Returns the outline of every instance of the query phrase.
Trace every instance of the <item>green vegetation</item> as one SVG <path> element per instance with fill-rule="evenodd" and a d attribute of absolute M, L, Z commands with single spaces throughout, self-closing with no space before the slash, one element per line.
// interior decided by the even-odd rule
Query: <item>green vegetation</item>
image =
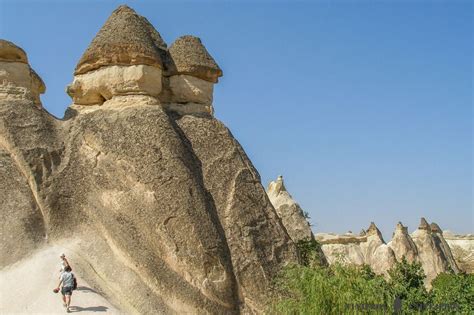
<path fill-rule="evenodd" d="M 390 280 L 374 274 L 368 266 L 357 267 L 338 264 L 324 266 L 318 259 L 321 251 L 320 246 L 316 241 L 306 241 L 298 243 L 298 247 L 301 264 L 288 267 L 282 271 L 275 284 L 275 297 L 273 305 L 268 310 L 268 314 L 409 314 L 474 314 L 474 275 L 447 273 L 439 275 L 432 283 L 432 291 L 426 291 L 424 284 L 425 276 L 420 263 L 409 263 L 404 259 L 396 264 L 389 272 Z"/>

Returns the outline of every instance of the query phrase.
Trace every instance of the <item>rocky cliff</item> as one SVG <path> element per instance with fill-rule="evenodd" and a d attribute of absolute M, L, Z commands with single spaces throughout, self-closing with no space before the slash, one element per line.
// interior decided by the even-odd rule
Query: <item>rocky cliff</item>
<path fill-rule="evenodd" d="M 11 265 L 45 244 L 71 239 L 75 242 L 74 256 L 83 263 L 77 265 L 76 270 L 128 313 L 206 313 L 221 314 L 262 313 L 268 301 L 268 288 L 274 276 L 283 265 L 297 260 L 295 246 L 265 193 L 258 174 L 242 148 L 225 126 L 213 117 L 212 92 L 222 71 L 198 38 L 190 36 L 179 37 L 169 48 L 151 24 L 127 6 L 119 6 L 108 19 L 80 60 L 67 91 L 73 101 L 62 120 L 58 120 L 42 108 L 39 95 L 45 91 L 44 84 L 30 66 L 24 51 L 9 41 L 0 41 L 0 225 L 1 244 L 0 267 Z"/>

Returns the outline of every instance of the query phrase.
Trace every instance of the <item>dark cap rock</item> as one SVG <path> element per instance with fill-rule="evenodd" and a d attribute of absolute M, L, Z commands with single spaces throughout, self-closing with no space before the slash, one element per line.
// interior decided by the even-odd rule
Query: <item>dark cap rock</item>
<path fill-rule="evenodd" d="M 197 77 L 207 81 L 216 83 L 223 73 L 215 61 L 206 49 L 199 38 L 187 35 L 179 38 L 170 46 L 169 51 L 171 57 L 174 63 L 174 71 L 178 74 L 185 74 Z"/>
<path fill-rule="evenodd" d="M 160 35 L 150 23 L 147 19 L 137 14 L 134 10 L 127 6 L 123 5 L 114 10 L 82 56 L 75 69 L 75 74 L 81 74 L 109 65 L 132 65 L 143 64 L 162 68 L 162 60 L 161 56 L 166 49 L 166 45 Z"/>
<path fill-rule="evenodd" d="M 0 61 L 15 62 L 19 62 L 28 64 L 28 61 L 27 56 L 24 50 L 13 43 L 9 41 L 1 39 L 0 40 Z"/>
<path fill-rule="evenodd" d="M 431 231 L 437 233 L 441 234 L 443 233 L 441 229 L 437 223 L 433 222 L 430 225 L 430 227 Z"/>
<path fill-rule="evenodd" d="M 418 229 L 422 230 L 426 230 L 431 231 L 430 225 L 428 223 L 424 217 L 422 217 L 420 221 L 420 225 L 419 225 Z"/>

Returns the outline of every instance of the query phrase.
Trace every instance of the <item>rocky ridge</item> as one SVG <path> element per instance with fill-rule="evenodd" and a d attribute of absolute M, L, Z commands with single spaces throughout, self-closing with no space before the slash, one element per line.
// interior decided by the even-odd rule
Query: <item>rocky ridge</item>
<path fill-rule="evenodd" d="M 423 217 L 418 228 L 410 235 L 406 226 L 399 222 L 396 227 L 392 238 L 387 244 L 373 221 L 367 230 L 362 229 L 359 235 L 349 232 L 344 234 L 324 233 L 318 233 L 314 235 L 315 239 L 321 243 L 321 247 L 327 262 L 331 264 L 338 262 L 345 264 L 362 265 L 369 265 L 375 273 L 382 274 L 388 276 L 388 272 L 394 264 L 404 258 L 411 262 L 420 262 L 427 277 L 426 282 L 427 286 L 440 273 L 450 271 L 457 272 L 461 271 L 472 272 L 472 246 L 474 238 L 470 236 L 456 236 L 451 233 L 443 233 L 440 227 L 435 223 L 429 224 Z M 277 180 L 270 183 L 267 192 L 289 235 L 295 240 L 314 237 L 311 230 L 300 206 L 294 201 L 284 185 L 283 179 L 280 175 Z"/>

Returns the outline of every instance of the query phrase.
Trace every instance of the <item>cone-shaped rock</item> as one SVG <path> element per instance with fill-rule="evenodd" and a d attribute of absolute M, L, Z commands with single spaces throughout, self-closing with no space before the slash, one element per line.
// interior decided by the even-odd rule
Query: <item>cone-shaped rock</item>
<path fill-rule="evenodd" d="M 423 230 L 431 231 L 430 225 L 429 224 L 423 216 L 420 221 L 420 225 L 419 225 L 418 229 Z"/>
<path fill-rule="evenodd" d="M 161 56 L 166 48 L 166 45 L 160 35 L 148 21 L 147 19 L 139 15 L 132 9 L 127 6 L 121 5 L 113 12 L 91 43 L 81 58 L 75 70 L 75 75 L 84 73 L 108 65 L 136 65 L 141 64 L 162 67 L 162 60 Z"/>
<path fill-rule="evenodd" d="M 416 246 L 412 239 L 408 233 L 407 229 L 400 221 L 397 225 L 392 239 L 388 244 L 393 250 L 395 254 L 397 260 L 400 261 L 404 256 L 410 263 L 416 260 L 418 254 Z"/>
<path fill-rule="evenodd" d="M 371 223 L 366 233 L 370 236 L 371 235 L 377 235 L 383 243 L 383 237 L 380 231 L 377 227 L 374 222 L 371 222 Z"/>
<path fill-rule="evenodd" d="M 279 176 L 277 180 L 270 183 L 267 190 L 267 194 L 277 213 L 292 240 L 295 242 L 305 239 L 310 239 L 314 238 L 310 225 L 305 217 L 304 213 L 300 206 L 296 203 L 286 189 L 283 180 L 282 176 Z"/>
<path fill-rule="evenodd" d="M 179 38 L 170 46 L 169 51 L 175 67 L 174 71 L 178 74 L 185 74 L 197 77 L 207 81 L 214 82 L 214 83 L 218 81 L 218 77 L 222 76 L 222 71 L 204 46 L 199 38 L 187 35 Z"/>

